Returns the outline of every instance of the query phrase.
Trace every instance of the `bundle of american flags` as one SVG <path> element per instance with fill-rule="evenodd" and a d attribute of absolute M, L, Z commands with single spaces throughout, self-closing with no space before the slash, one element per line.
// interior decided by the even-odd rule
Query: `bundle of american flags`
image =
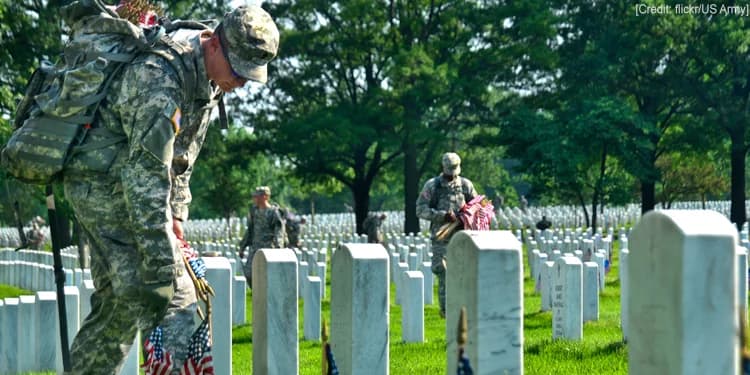
<path fill-rule="evenodd" d="M 181 374 L 186 375 L 215 375 L 212 359 L 210 341 L 211 343 L 208 318 L 201 323 L 201 324 L 190 339 L 188 356 L 182 369 Z"/>
<path fill-rule="evenodd" d="M 489 230 L 491 222 L 494 217 L 494 208 L 490 201 L 486 199 L 484 195 L 478 195 L 470 201 L 462 206 L 457 216 L 458 220 L 443 225 L 436 234 L 437 239 L 441 240 L 445 240 L 450 237 L 455 230 L 462 224 L 464 229 L 469 230 Z"/>
<path fill-rule="evenodd" d="M 208 320 L 204 320 L 191 337 L 188 348 L 188 355 L 183 366 L 180 370 L 180 375 L 215 375 L 211 352 L 209 324 Z M 171 374 L 173 363 L 170 353 L 164 350 L 161 327 L 157 327 L 152 332 L 146 341 L 144 347 L 145 351 L 144 355 L 146 359 L 142 366 L 146 375 L 166 375 Z"/>
<path fill-rule="evenodd" d="M 162 327 L 156 327 L 145 342 L 144 347 L 145 351 L 144 356 L 146 361 L 141 366 L 144 370 L 146 375 L 165 375 L 170 374 L 172 367 L 172 359 L 170 353 L 166 352 L 163 347 L 162 334 Z"/>

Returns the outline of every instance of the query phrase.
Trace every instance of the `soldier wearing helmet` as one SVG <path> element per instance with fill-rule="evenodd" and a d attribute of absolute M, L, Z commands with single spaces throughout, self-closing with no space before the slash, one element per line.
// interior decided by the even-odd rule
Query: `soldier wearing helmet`
<path fill-rule="evenodd" d="M 437 232 L 443 224 L 456 221 L 459 210 L 465 203 L 471 201 L 478 194 L 470 180 L 460 176 L 461 170 L 461 160 L 458 154 L 452 152 L 448 152 L 442 155 L 442 173 L 426 182 L 417 200 L 417 215 L 422 219 L 430 221 L 430 225 L 432 248 L 432 272 L 438 277 L 438 293 L 441 317 L 445 317 L 445 280 L 447 247 L 450 237 L 441 240 L 437 238 Z"/>
<path fill-rule="evenodd" d="M 194 163 L 205 139 L 211 112 L 223 94 L 243 86 L 249 81 L 264 83 L 268 80 L 267 65 L 277 54 L 280 33 L 270 15 L 259 6 L 241 6 L 225 14 L 216 30 L 182 30 L 170 35 L 173 43 L 157 52 L 140 54 L 114 78 L 91 126 L 98 131 L 124 135 L 127 139 L 117 152 L 107 155 L 91 152 L 92 161 L 108 161 L 102 171 L 84 174 L 66 173 L 64 177 L 65 193 L 86 236 L 91 242 L 92 276 L 96 287 L 92 299 L 92 309 L 73 342 L 71 350 L 72 374 L 118 374 L 138 330 L 148 332 L 160 325 L 162 344 L 160 371 L 171 373 L 180 371 L 188 353 L 188 342 L 194 330 L 196 294 L 183 260 L 184 240 L 182 222 L 188 220 L 188 206 L 191 200 L 189 182 Z M 155 373 L 153 357 L 147 357 L 146 374 Z"/>

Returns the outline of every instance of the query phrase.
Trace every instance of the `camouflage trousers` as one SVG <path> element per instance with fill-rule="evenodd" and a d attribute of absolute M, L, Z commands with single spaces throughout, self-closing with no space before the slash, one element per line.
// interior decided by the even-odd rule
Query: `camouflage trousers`
<path fill-rule="evenodd" d="M 445 294 L 446 270 L 445 265 L 447 253 L 447 242 L 443 241 L 437 241 L 433 239 L 431 249 L 432 253 L 431 262 L 431 269 L 438 279 L 438 296 L 440 311 L 445 312 Z"/>
<path fill-rule="evenodd" d="M 165 327 L 164 346 L 178 352 L 186 351 L 188 341 L 192 333 L 192 321 L 196 304 L 195 292 L 192 282 L 183 267 L 178 267 L 178 276 L 173 283 L 176 294 L 166 308 L 160 303 L 157 308 L 147 298 L 141 298 L 137 292 L 142 284 L 139 269 L 141 256 L 136 247 L 136 236 L 130 228 L 126 213 L 125 200 L 118 182 L 114 181 L 65 178 L 65 195 L 90 242 L 91 270 L 95 290 L 91 298 L 91 312 L 85 319 L 72 344 L 71 352 L 72 370 L 69 374 L 118 374 L 139 329 L 147 336 L 153 328 L 160 324 Z M 182 265 L 181 254 L 176 246 L 161 255 L 172 257 L 176 265 Z M 183 326 L 189 317 L 189 326 Z"/>

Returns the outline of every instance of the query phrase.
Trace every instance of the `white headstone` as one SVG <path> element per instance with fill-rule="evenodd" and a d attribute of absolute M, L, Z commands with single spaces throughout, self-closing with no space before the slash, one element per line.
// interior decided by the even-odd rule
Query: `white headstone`
<path fill-rule="evenodd" d="M 245 276 L 235 275 L 233 278 L 232 295 L 233 293 L 232 308 L 232 321 L 233 325 L 241 325 L 246 323 L 246 302 L 247 282 Z"/>
<path fill-rule="evenodd" d="M 58 314 L 56 298 L 56 293 L 51 291 L 41 291 L 36 293 L 37 317 L 37 325 L 39 332 L 48 332 L 49 340 L 38 340 L 39 360 L 39 368 L 46 371 L 55 370 L 58 359 L 61 354 L 60 336 Z M 3 335 L 0 335 L 1 340 Z"/>
<path fill-rule="evenodd" d="M 3 315 L 4 325 L 2 334 L 0 334 L 0 338 L 3 342 L 3 353 L 0 353 L 0 362 L 4 362 L 7 373 L 12 374 L 19 373 L 19 359 L 18 344 L 20 336 L 23 332 L 23 328 L 19 326 L 20 302 L 19 298 L 5 298 L 1 314 Z"/>
<path fill-rule="evenodd" d="M 232 286 L 233 276 L 230 263 L 226 257 L 203 257 L 206 267 L 206 279 L 214 290 L 216 295 L 213 297 L 212 304 L 211 329 L 212 329 L 212 349 L 211 351 L 216 374 L 220 374 L 224 373 L 228 374 L 232 374 Z"/>
<path fill-rule="evenodd" d="M 364 244 L 344 243 L 332 256 L 331 315 L 331 332 L 330 343 L 341 374 L 388 375 L 389 366 L 389 256 L 381 244 Z"/>
<path fill-rule="evenodd" d="M 433 282 L 434 278 L 431 268 L 431 262 L 422 262 L 421 270 L 423 275 L 424 281 L 424 305 L 433 305 L 434 286 Z"/>
<path fill-rule="evenodd" d="M 305 340 L 320 340 L 321 336 L 321 310 L 320 277 L 316 276 L 306 276 L 308 285 L 311 287 L 307 289 L 307 296 L 305 296 L 304 305 L 304 327 L 303 331 Z"/>
<path fill-rule="evenodd" d="M 619 267 L 620 289 L 620 319 L 623 341 L 627 343 L 628 335 L 628 328 L 629 324 L 627 319 L 629 286 L 627 281 L 628 267 L 629 249 L 621 249 L 619 257 L 620 264 Z"/>
<path fill-rule="evenodd" d="M 461 307 L 466 307 L 468 326 L 468 341 L 465 346 L 465 352 L 471 362 L 474 372 L 478 374 L 523 374 L 523 258 L 521 242 L 509 231 L 460 231 L 454 235 L 448 245 L 448 269 L 446 273 L 446 315 L 447 365 L 448 373 L 455 372 L 457 355 L 457 329 Z"/>
<path fill-rule="evenodd" d="M 558 338 L 576 340 L 582 339 L 583 335 L 582 294 L 582 264 L 577 257 L 560 257 L 555 263 L 553 271 L 553 282 L 554 288 L 552 296 L 553 324 L 553 340 Z"/>
<path fill-rule="evenodd" d="M 404 342 L 424 342 L 424 278 L 421 271 L 406 271 L 403 276 L 404 302 L 402 309 L 402 338 Z"/>
<path fill-rule="evenodd" d="M 553 281 L 553 276 L 554 262 L 550 261 L 547 261 L 542 263 L 540 274 L 541 284 L 541 311 L 552 311 L 552 295 L 554 290 Z"/>
<path fill-rule="evenodd" d="M 737 231 L 726 217 L 715 211 L 666 210 L 649 212 L 643 216 L 630 234 L 630 253 L 628 257 L 628 355 L 629 373 L 641 375 L 660 374 L 739 374 L 739 324 L 737 290 Z"/>
<path fill-rule="evenodd" d="M 258 374 L 278 375 L 299 374 L 298 317 L 297 289 L 298 279 L 297 259 L 291 249 L 261 249 L 256 254 L 252 264 L 253 270 L 253 373 Z"/>
<path fill-rule="evenodd" d="M 599 280 L 598 275 L 599 271 L 598 266 L 595 262 L 583 262 L 583 292 L 582 296 L 583 300 L 583 321 L 597 321 L 599 318 L 599 303 L 598 284 Z"/>
<path fill-rule="evenodd" d="M 36 313 L 35 296 L 31 295 L 25 295 L 19 297 L 20 302 L 19 307 L 19 327 L 23 332 L 19 336 L 19 340 L 17 344 L 19 356 L 19 372 L 42 370 L 37 368 L 39 362 L 38 358 L 37 341 L 40 336 L 37 327 Z"/>

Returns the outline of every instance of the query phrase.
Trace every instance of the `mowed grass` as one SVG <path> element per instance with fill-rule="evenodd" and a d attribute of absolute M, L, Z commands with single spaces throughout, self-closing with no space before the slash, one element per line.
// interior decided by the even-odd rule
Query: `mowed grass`
<path fill-rule="evenodd" d="M 611 374 L 627 374 L 627 346 L 623 344 L 620 326 L 620 313 L 617 250 L 616 248 L 610 273 L 606 277 L 606 288 L 600 295 L 600 313 L 598 321 L 585 323 L 583 341 L 552 340 L 552 312 L 540 312 L 541 296 L 534 293 L 533 282 L 530 278 L 528 265 L 524 260 L 524 373 L 534 375 L 575 374 L 588 375 Z M 401 337 L 401 309 L 395 302 L 395 289 L 391 284 L 390 325 L 390 375 L 405 375 L 455 374 L 455 370 L 446 371 L 446 362 L 445 321 L 440 318 L 438 313 L 436 287 L 434 291 L 434 304 L 425 306 L 425 343 L 413 344 L 403 343 Z M 246 324 L 234 327 L 232 360 L 233 374 L 252 374 L 252 324 Z M 301 375 L 321 375 L 321 342 L 303 341 L 303 301 L 299 301 L 299 325 L 300 339 L 299 350 Z M 326 297 L 322 303 L 322 313 L 326 322 L 330 322 L 330 271 L 326 281 Z M 27 294 L 19 289 L 0 285 L 0 298 Z M 251 322 L 252 312 L 252 293 L 247 291 L 247 322 Z"/>
<path fill-rule="evenodd" d="M 582 341 L 552 340 L 552 312 L 540 312 L 541 300 L 540 294 L 534 294 L 534 282 L 530 279 L 528 263 L 524 262 L 524 373 L 544 375 L 555 374 L 576 374 L 587 375 L 610 374 L 627 374 L 627 347 L 623 344 L 620 326 L 620 300 L 617 256 L 619 251 L 615 248 L 611 270 L 606 276 L 605 290 L 600 294 L 600 308 L 599 321 L 584 323 L 584 337 Z M 439 318 L 437 300 L 437 281 L 435 281 L 434 304 L 425 306 L 425 344 L 405 344 L 401 338 L 401 309 L 395 302 L 395 288 L 391 284 L 390 297 L 390 374 L 399 375 L 446 374 L 446 358 L 445 321 Z M 233 328 L 233 374 L 252 374 L 252 327 L 248 324 Z M 321 342 L 303 341 L 303 300 L 299 302 L 300 317 L 300 375 L 316 375 L 321 373 Z M 322 304 L 322 313 L 326 321 L 330 323 L 330 271 L 326 281 L 326 297 Z M 247 302 L 247 322 L 251 321 L 252 309 L 251 295 L 249 291 Z M 447 372 L 453 374 L 456 370 Z"/>

